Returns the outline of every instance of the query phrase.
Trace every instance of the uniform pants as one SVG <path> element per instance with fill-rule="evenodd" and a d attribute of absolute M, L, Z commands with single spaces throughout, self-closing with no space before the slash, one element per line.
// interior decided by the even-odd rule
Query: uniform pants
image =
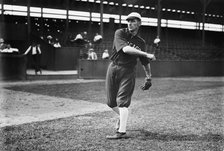
<path fill-rule="evenodd" d="M 112 63 L 109 64 L 106 77 L 106 87 L 107 101 L 107 105 L 112 108 L 117 107 L 129 107 L 131 102 L 131 98 L 134 90 L 135 84 L 135 67 L 131 66 L 127 67 L 121 65 L 117 65 L 112 62 Z"/>

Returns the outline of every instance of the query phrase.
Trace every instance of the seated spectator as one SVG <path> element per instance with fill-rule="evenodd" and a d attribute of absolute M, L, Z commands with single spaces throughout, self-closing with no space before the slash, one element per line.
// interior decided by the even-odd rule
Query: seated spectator
<path fill-rule="evenodd" d="M 0 49 L 1 51 L 6 48 L 7 48 L 7 46 L 4 42 L 4 39 L 2 38 L 0 38 Z"/>
<path fill-rule="evenodd" d="M 71 39 L 71 42 L 74 42 L 79 45 L 83 45 L 89 43 L 89 40 L 87 38 L 87 32 L 83 32 L 81 33 L 76 35 L 75 39 Z"/>
<path fill-rule="evenodd" d="M 102 36 L 97 33 L 96 34 L 93 40 L 95 43 L 100 43 L 102 40 Z"/>
<path fill-rule="evenodd" d="M 77 34 L 74 40 L 74 41 L 79 40 L 83 40 L 83 36 L 81 34 Z"/>
<path fill-rule="evenodd" d="M 83 37 L 84 40 L 87 40 L 87 34 L 89 34 L 85 31 L 81 33 Z"/>
<path fill-rule="evenodd" d="M 56 41 L 53 46 L 56 48 L 61 48 L 61 46 L 58 39 L 56 37 Z"/>
<path fill-rule="evenodd" d="M 47 39 L 48 44 L 53 45 L 54 45 L 53 40 L 53 38 L 50 34 L 49 36 L 48 34 Z"/>
<path fill-rule="evenodd" d="M 0 52 L 5 53 L 15 53 L 13 52 L 19 53 L 19 50 L 16 48 L 12 48 L 10 44 L 6 44 L 4 43 L 4 39 L 2 38 L 0 38 Z"/>
<path fill-rule="evenodd" d="M 95 53 L 93 48 L 90 48 L 88 54 L 88 58 L 86 59 L 91 60 L 97 60 L 98 58 L 97 59 L 97 54 Z"/>
<path fill-rule="evenodd" d="M 105 49 L 102 55 L 102 59 L 109 59 L 109 54 L 107 49 Z"/>

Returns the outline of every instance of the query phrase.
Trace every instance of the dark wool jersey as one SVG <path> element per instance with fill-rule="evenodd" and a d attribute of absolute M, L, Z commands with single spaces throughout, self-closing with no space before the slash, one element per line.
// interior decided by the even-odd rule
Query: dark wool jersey
<path fill-rule="evenodd" d="M 128 45 L 134 47 L 139 50 L 144 51 L 145 51 L 146 47 L 145 41 L 140 37 L 138 35 L 134 36 L 133 37 L 126 27 L 122 29 L 120 29 L 116 30 L 114 37 L 113 47 L 113 51 L 110 59 L 116 64 L 127 66 L 132 66 L 134 67 L 137 63 L 137 58 L 139 58 L 142 65 L 146 65 L 149 63 L 149 59 L 145 57 L 141 56 L 134 55 L 130 55 L 123 52 L 123 47 L 128 46 Z"/>

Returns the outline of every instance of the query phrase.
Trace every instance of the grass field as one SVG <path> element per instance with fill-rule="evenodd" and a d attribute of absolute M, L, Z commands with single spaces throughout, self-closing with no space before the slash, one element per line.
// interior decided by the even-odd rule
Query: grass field
<path fill-rule="evenodd" d="M 98 151 L 111 150 L 118 151 L 135 151 L 139 150 L 148 151 L 224 151 L 224 78 L 220 77 L 207 77 L 205 78 L 154 78 L 152 88 L 148 91 L 140 91 L 140 87 L 144 80 L 142 77 L 137 79 L 130 109 L 130 115 L 128 121 L 127 133 L 131 138 L 119 140 L 108 140 L 104 137 L 115 132 L 114 126 L 118 117 L 106 105 L 105 86 L 104 81 L 76 82 L 36 82 L 12 84 L 6 84 L 2 85 L 1 92 L 4 96 L 1 100 L 1 108 L 5 116 L 13 116 L 16 121 L 17 113 L 25 117 L 28 111 L 34 110 L 38 107 L 39 112 L 33 114 L 43 115 L 52 114 L 58 115 L 69 110 L 69 115 L 57 118 L 55 117 L 48 120 L 43 120 L 14 125 L 2 126 L 0 130 L 0 151 L 35 151 L 39 150 L 44 151 L 85 151 L 83 150 Z M 50 107 L 45 110 L 41 110 L 41 107 L 49 106 L 48 102 L 56 103 L 57 108 L 51 111 Z M 29 105 L 32 101 L 35 106 Z M 38 102 L 41 105 L 37 106 Z"/>

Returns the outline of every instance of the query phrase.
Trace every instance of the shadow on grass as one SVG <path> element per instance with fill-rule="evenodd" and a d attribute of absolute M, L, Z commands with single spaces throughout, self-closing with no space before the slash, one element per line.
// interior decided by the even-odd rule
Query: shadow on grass
<path fill-rule="evenodd" d="M 137 137 L 139 137 L 143 140 L 150 140 L 167 141 L 204 141 L 213 142 L 224 141 L 224 135 L 220 134 L 215 134 L 209 133 L 202 135 L 188 134 L 190 135 L 184 135 L 168 133 L 161 134 L 163 133 L 156 133 L 152 132 L 142 129 L 140 130 L 131 130 L 132 132 L 134 131 L 138 131 Z"/>

